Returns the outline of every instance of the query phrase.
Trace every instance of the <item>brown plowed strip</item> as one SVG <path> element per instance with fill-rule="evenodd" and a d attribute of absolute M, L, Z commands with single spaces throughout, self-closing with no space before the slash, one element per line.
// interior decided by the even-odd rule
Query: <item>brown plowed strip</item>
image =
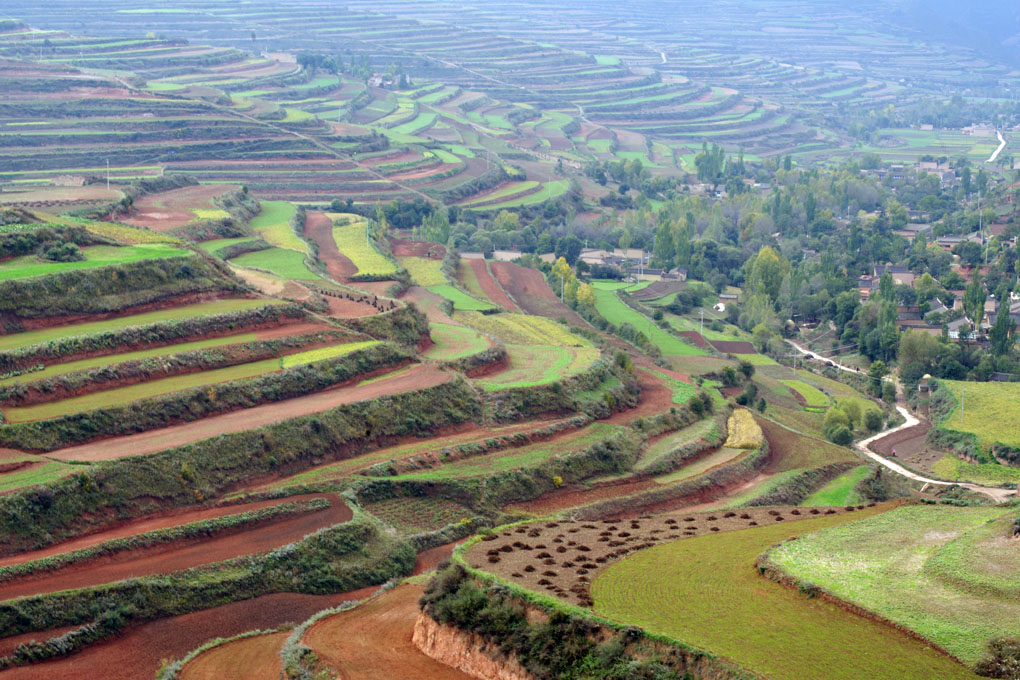
<path fill-rule="evenodd" d="M 322 412 L 343 405 L 394 394 L 419 390 L 441 384 L 451 379 L 451 375 L 443 372 L 433 365 L 419 365 L 404 373 L 367 384 L 334 389 L 283 401 L 265 404 L 187 423 L 111 439 L 101 440 L 52 452 L 46 456 L 60 460 L 99 461 L 152 453 L 188 444 L 218 435 L 243 431 L 302 416 Z"/>
<path fill-rule="evenodd" d="M 329 306 L 331 316 L 339 318 L 359 318 L 378 314 L 380 311 L 370 304 L 344 299 L 336 298 L 329 296 L 324 296 Z"/>
<path fill-rule="evenodd" d="M 315 651 L 321 661 L 338 671 L 342 680 L 473 680 L 471 676 L 425 656 L 412 642 L 413 626 L 419 611 L 417 602 L 424 590 L 421 586 L 405 584 L 391 590 L 353 609 L 326 618 L 312 626 L 302 640 Z"/>
<path fill-rule="evenodd" d="M 698 331 L 679 331 L 677 334 L 688 339 L 696 346 L 703 349 L 708 349 L 710 345 Z"/>
<path fill-rule="evenodd" d="M 509 311 L 519 311 L 519 309 L 495 280 L 491 275 L 488 269 L 486 261 L 481 259 L 470 259 L 466 261 L 473 271 L 477 279 L 482 290 L 491 301 Z"/>
<path fill-rule="evenodd" d="M 317 497 L 319 495 L 313 494 L 258 501 L 247 503 L 236 503 L 218 506 L 158 513 L 141 517 L 98 532 L 78 537 L 33 551 L 20 553 L 0 558 L 0 567 L 12 565 L 91 547 L 111 540 L 133 536 L 157 530 L 269 507 L 292 501 Z"/>
<path fill-rule="evenodd" d="M 424 551 L 418 554 L 414 569 L 414 574 L 419 574 L 434 569 L 442 562 L 449 559 L 452 555 L 454 548 L 468 539 L 462 539 L 462 540 L 439 546 Z"/>
<path fill-rule="evenodd" d="M 711 341 L 711 345 L 718 351 L 722 353 L 745 354 L 753 354 L 758 352 L 750 342 L 736 341 Z"/>
<path fill-rule="evenodd" d="M 586 321 L 560 301 L 549 287 L 543 275 L 540 271 L 505 262 L 494 261 L 490 263 L 492 275 L 500 285 L 525 312 L 553 319 L 565 318 L 569 324 L 583 328 L 590 328 Z"/>
<path fill-rule="evenodd" d="M 316 530 L 349 521 L 354 514 L 336 495 L 319 495 L 332 503 L 329 508 L 285 517 L 253 526 L 245 530 L 219 535 L 212 538 L 180 541 L 132 551 L 126 551 L 98 559 L 72 565 L 65 568 L 0 584 L 0 600 L 94 586 L 126 579 L 173 572 L 247 555 L 268 551 L 298 540 Z M 248 509 L 242 506 L 234 510 L 239 513 Z"/>
<path fill-rule="evenodd" d="M 190 209 L 195 208 L 211 208 L 215 206 L 211 201 L 236 187 L 228 185 L 197 185 L 143 196 L 133 204 L 135 215 L 122 221 L 126 224 L 149 228 L 160 232 L 173 229 L 200 220 Z"/>
<path fill-rule="evenodd" d="M 350 277 L 356 274 L 358 270 L 350 259 L 340 253 L 333 237 L 333 222 L 326 213 L 315 211 L 308 211 L 306 215 L 304 230 L 305 236 L 318 244 L 319 256 L 326 265 L 327 271 L 334 280 L 341 282 L 347 281 Z"/>
<path fill-rule="evenodd" d="M 667 412 L 673 405 L 673 392 L 659 378 L 644 371 L 636 371 L 641 389 L 640 400 L 638 407 L 616 413 L 604 421 L 613 424 L 630 424 L 638 418 L 644 418 Z"/>
<path fill-rule="evenodd" d="M 439 304 L 444 298 L 424 288 L 417 286 L 412 286 L 400 295 L 399 299 L 415 303 L 419 310 L 423 312 L 430 322 L 437 323 L 456 324 L 456 322 L 439 308 Z"/>
<path fill-rule="evenodd" d="M 302 323 L 258 329 L 255 332 L 257 340 L 269 340 L 302 335 L 320 332 L 337 331 L 337 328 L 326 324 L 312 323 Z"/>
<path fill-rule="evenodd" d="M 504 512 L 523 512 L 541 516 L 554 513 L 565 509 L 577 507 L 608 499 L 627 496 L 655 488 L 662 488 L 654 480 L 646 478 L 638 480 L 624 480 L 587 489 L 579 488 L 574 489 L 566 488 L 549 492 L 538 498 L 505 506 Z"/>
<path fill-rule="evenodd" d="M 90 646 L 79 653 L 53 661 L 9 669 L 0 673 L 1 680 L 52 680 L 63 679 L 152 680 L 163 658 L 180 658 L 206 641 L 218 637 L 229 637 L 253 629 L 271 629 L 287 623 L 299 623 L 318 611 L 350 601 L 364 599 L 379 589 L 376 585 L 347 593 L 322 596 L 285 593 L 267 595 L 180 616 L 154 621 L 131 629 L 123 635 L 110 641 Z M 39 633 L 36 638 L 49 639 L 50 633 Z"/>
<path fill-rule="evenodd" d="M 359 282 L 349 282 L 351 286 L 359 290 L 381 297 L 387 297 L 387 290 L 397 282 L 392 280 L 385 281 Z"/>
<path fill-rule="evenodd" d="M 254 636 L 225 644 L 201 654 L 186 665 L 178 676 L 182 680 L 279 680 L 283 670 L 282 660 L 278 654 L 291 632 L 283 631 L 275 633 Z"/>
<path fill-rule="evenodd" d="M 438 243 L 426 241 L 405 239 L 392 239 L 391 243 L 394 257 L 420 257 L 440 260 L 445 257 L 446 251 L 445 247 Z"/>

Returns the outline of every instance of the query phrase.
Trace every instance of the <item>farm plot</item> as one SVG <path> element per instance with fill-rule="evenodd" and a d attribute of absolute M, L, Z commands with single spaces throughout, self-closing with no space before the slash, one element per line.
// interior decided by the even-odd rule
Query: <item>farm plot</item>
<path fill-rule="evenodd" d="M 72 561 L 66 566 L 23 577 L 8 577 L 0 585 L 0 599 L 4 600 L 64 590 L 94 586 L 126 579 L 171 572 L 273 549 L 299 539 L 317 529 L 349 521 L 353 515 L 349 507 L 334 493 L 293 497 L 251 504 L 230 506 L 215 516 L 221 518 L 303 500 L 324 499 L 329 505 L 322 508 L 307 507 L 296 513 L 283 514 L 227 531 L 210 531 L 197 539 L 180 539 L 168 542 L 158 542 L 149 547 L 125 549 L 119 544 L 109 542 L 112 534 L 147 538 L 141 533 L 125 534 L 123 528 L 106 532 L 45 549 L 0 560 L 0 565 L 21 565 L 29 569 L 33 562 L 45 556 L 67 555 Z M 106 553 L 101 559 L 84 552 L 73 558 L 70 554 L 86 545 L 92 549 Z M 160 529 L 186 526 L 176 518 L 168 517 L 162 521 Z"/>
<path fill-rule="evenodd" d="M 475 312 L 455 312 L 454 320 L 510 344 L 559 346 L 564 347 L 590 347 L 592 343 L 573 333 L 565 326 L 545 318 L 522 314 L 501 313 L 488 315 Z"/>
<path fill-rule="evenodd" d="M 616 325 L 628 324 L 646 335 L 652 343 L 660 349 L 664 356 L 686 356 L 705 355 L 705 351 L 678 338 L 656 326 L 652 320 L 624 304 L 613 291 L 601 290 L 596 289 L 596 309 L 606 320 Z"/>
<path fill-rule="evenodd" d="M 398 257 L 397 261 L 400 266 L 407 270 L 413 280 L 422 287 L 429 287 L 449 284 L 448 280 L 441 269 L 442 261 L 418 257 Z"/>
<path fill-rule="evenodd" d="M 217 211 L 212 219 L 216 219 L 229 215 L 222 215 L 223 211 L 213 200 L 237 188 L 231 185 L 212 184 L 191 186 L 143 196 L 133 203 L 133 216 L 122 220 L 125 224 L 148 228 L 158 232 L 168 231 L 202 219 L 200 211 Z"/>
<path fill-rule="evenodd" d="M 291 223 L 296 211 L 294 205 L 285 201 L 261 201 L 261 212 L 251 220 L 249 225 L 262 239 L 276 247 L 293 250 L 304 253 L 310 253 L 309 245 L 295 233 Z"/>
<path fill-rule="evenodd" d="M 578 451 L 604 440 L 621 431 L 623 427 L 601 423 L 594 423 L 583 429 L 570 432 L 545 441 L 516 448 L 504 449 L 483 455 L 474 456 L 446 463 L 433 468 L 403 474 L 390 478 L 396 480 L 445 480 L 479 476 L 537 465 L 554 457 Z"/>
<path fill-rule="evenodd" d="M 277 680 L 283 671 L 282 661 L 279 657 L 279 651 L 290 634 L 289 630 L 255 635 L 221 645 L 203 653 L 185 665 L 180 674 L 180 680 Z"/>
<path fill-rule="evenodd" d="M 939 425 L 941 429 L 972 434 L 976 437 L 978 447 L 983 451 L 988 451 L 998 443 L 1010 447 L 1020 447 L 1020 427 L 1016 426 L 1016 406 L 1020 399 L 1020 383 L 980 383 L 940 380 L 938 384 L 948 390 L 957 403 Z"/>
<path fill-rule="evenodd" d="M 1020 589 L 1020 569 L 1007 547 L 1012 539 L 1011 511 L 998 508 L 935 506 L 906 506 L 876 517 L 804 536 L 801 540 L 776 547 L 767 554 L 770 560 L 796 579 L 811 582 L 840 597 L 891 620 L 930 639 L 966 663 L 973 664 L 986 654 L 986 642 L 995 637 L 1015 637 L 1020 631 L 1020 606 L 1016 596 Z"/>
<path fill-rule="evenodd" d="M 841 511 L 802 521 L 777 522 L 770 514 L 757 528 L 709 535 L 701 535 L 643 550 L 599 573 L 591 587 L 595 613 L 673 638 L 723 656 L 751 670 L 779 680 L 804 680 L 817 677 L 822 667 L 828 680 L 870 680 L 881 677 L 914 680 L 978 678 L 975 674 L 951 658 L 885 625 L 851 614 L 828 602 L 807 599 L 804 595 L 761 577 L 753 567 L 758 554 L 782 540 L 877 514 L 881 508 L 846 513 Z M 775 508 L 786 519 L 795 511 Z M 800 510 L 801 516 L 811 516 L 809 511 Z"/>
<path fill-rule="evenodd" d="M 243 254 L 230 260 L 231 264 L 241 267 L 263 270 L 287 279 L 298 281 L 317 281 L 322 280 L 322 276 L 310 270 L 306 263 L 306 256 L 305 252 L 275 247 L 267 249 Z"/>
<path fill-rule="evenodd" d="M 865 465 L 861 465 L 839 476 L 809 496 L 801 504 L 805 506 L 827 506 L 856 504 L 860 501 L 858 495 L 854 490 L 855 485 L 869 475 L 872 469 Z"/>
<path fill-rule="evenodd" d="M 341 221 L 347 217 L 348 224 L 338 224 L 333 227 L 333 237 L 339 252 L 351 260 L 360 275 L 367 275 L 383 277 L 395 274 L 398 269 L 396 265 L 383 255 L 369 242 L 367 232 L 367 223 L 360 216 L 341 216 Z"/>
<path fill-rule="evenodd" d="M 494 309 L 494 306 L 490 303 L 482 301 L 468 295 L 448 282 L 440 285 L 427 286 L 426 290 L 447 299 L 453 303 L 454 309 L 468 311 L 482 311 Z"/>
<path fill-rule="evenodd" d="M 543 385 L 558 381 L 579 374 L 591 366 L 600 357 L 600 350 L 592 347 L 570 348 L 555 346 L 544 346 L 506 345 L 509 358 L 509 368 L 499 374 L 476 380 L 476 384 L 486 391 L 490 392 L 513 388 Z"/>
<path fill-rule="evenodd" d="M 818 389 L 799 380 L 788 379 L 778 381 L 787 387 L 802 400 L 805 406 L 809 410 L 823 410 L 829 406 L 830 402 L 829 397 L 824 393 Z"/>
<path fill-rule="evenodd" d="M 518 311 L 518 308 L 492 276 L 489 271 L 487 261 L 480 259 L 466 259 L 461 261 L 458 270 L 458 278 L 471 294 L 482 299 L 489 300 L 509 311 Z"/>
<path fill-rule="evenodd" d="M 472 329 L 449 324 L 437 323 L 430 323 L 430 335 L 435 344 L 423 354 L 428 358 L 439 361 L 449 361 L 480 353 L 490 346 L 489 341 L 480 334 Z"/>
<path fill-rule="evenodd" d="M 584 319 L 560 301 L 550 288 L 543 275 L 540 271 L 501 261 L 491 261 L 490 266 L 493 277 L 523 311 L 527 313 L 555 320 L 564 319 L 570 324 L 583 328 L 590 327 Z"/>
<path fill-rule="evenodd" d="M 297 398 L 266 404 L 165 428 L 65 448 L 47 454 L 50 458 L 58 460 L 91 461 L 108 460 L 156 452 L 224 434 L 252 429 L 288 419 L 328 410 L 346 404 L 373 399 L 382 396 L 424 389 L 447 382 L 452 376 L 431 366 L 421 365 L 406 371 L 398 371 L 368 383 L 320 392 Z"/>
<path fill-rule="evenodd" d="M 424 591 L 421 586 L 403 584 L 351 609 L 328 617 L 312 625 L 302 638 L 302 642 L 313 650 L 322 663 L 338 672 L 342 678 L 353 680 L 390 680 L 394 678 L 419 678 L 431 680 L 474 680 L 472 676 L 432 659 L 421 652 L 412 642 L 414 623 L 418 615 L 418 600 Z"/>
<path fill-rule="evenodd" d="M 60 262 L 44 260 L 35 256 L 26 256 L 14 258 L 0 263 L 0 281 L 28 278 L 53 274 L 69 271 L 124 264 L 146 260 L 185 256 L 191 254 L 189 251 L 163 244 L 128 246 L 91 246 L 80 250 L 85 259 L 80 261 Z"/>
<path fill-rule="evenodd" d="M 52 341 L 66 337 L 89 334 L 164 321 L 169 321 L 245 310 L 272 305 L 284 304 L 283 301 L 260 299 L 226 299 L 183 306 L 103 320 L 48 328 L 20 333 L 0 336 L 0 352 Z"/>
<path fill-rule="evenodd" d="M 394 527 L 403 534 L 410 535 L 437 530 L 461 520 L 472 517 L 475 513 L 461 504 L 439 497 L 399 497 L 366 504 L 365 511 L 381 519 Z"/>

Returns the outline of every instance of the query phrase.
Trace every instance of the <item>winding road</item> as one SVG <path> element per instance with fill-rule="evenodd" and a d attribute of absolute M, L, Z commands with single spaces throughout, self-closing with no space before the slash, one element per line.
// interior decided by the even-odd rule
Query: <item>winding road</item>
<path fill-rule="evenodd" d="M 898 403 L 895 408 L 905 419 L 904 423 L 894 428 L 876 434 L 866 439 L 854 443 L 854 448 L 863 455 L 888 469 L 912 480 L 932 485 L 945 486 L 957 485 L 966 489 L 986 494 L 998 502 L 1016 497 L 1017 492 L 1012 489 L 984 486 L 968 483 L 949 482 L 925 477 L 917 474 L 871 450 L 868 446 L 879 440 L 902 430 L 918 425 L 921 421 Z M 857 369 L 845 366 L 834 360 L 819 356 L 829 362 L 844 372 L 859 373 Z M 817 354 L 788 339 L 787 342 L 803 355 Z M 902 396 L 903 390 L 902 385 L 894 379 L 887 376 L 886 380 L 894 382 L 897 388 L 898 395 Z"/>
<path fill-rule="evenodd" d="M 994 151 L 986 163 L 994 163 L 1005 148 L 1007 144 L 1006 140 L 1000 131 L 997 130 L 996 133 L 1000 143 L 999 147 Z"/>

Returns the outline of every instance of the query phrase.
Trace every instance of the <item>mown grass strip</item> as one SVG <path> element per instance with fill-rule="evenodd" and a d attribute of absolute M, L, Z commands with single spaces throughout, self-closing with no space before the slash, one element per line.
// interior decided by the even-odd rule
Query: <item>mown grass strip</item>
<path fill-rule="evenodd" d="M 128 246 L 93 246 L 80 249 L 87 259 L 82 261 L 70 262 L 53 262 L 39 259 L 35 256 L 27 256 L 19 257 L 0 263 L 0 281 L 21 279 L 47 275 L 76 270 L 91 269 L 112 265 L 117 265 L 146 260 L 185 256 L 190 255 L 189 251 L 159 243 Z"/>

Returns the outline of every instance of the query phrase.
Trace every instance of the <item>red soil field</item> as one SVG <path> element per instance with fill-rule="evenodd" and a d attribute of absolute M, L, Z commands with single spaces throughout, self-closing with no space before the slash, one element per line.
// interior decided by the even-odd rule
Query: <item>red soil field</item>
<path fill-rule="evenodd" d="M 734 341 L 711 341 L 712 346 L 718 351 L 725 354 L 729 353 L 738 354 L 753 354 L 758 352 L 750 342 Z"/>
<path fill-rule="evenodd" d="M 492 275 L 501 286 L 524 312 L 554 319 L 565 318 L 569 324 L 585 328 L 589 327 L 585 320 L 562 303 L 550 289 L 542 273 L 538 270 L 527 268 L 511 263 L 494 261 L 490 263 Z"/>
<path fill-rule="evenodd" d="M 422 179 L 445 173 L 456 168 L 461 167 L 457 164 L 441 164 L 423 169 L 403 172 L 390 175 L 387 178 L 393 181 L 402 181 Z"/>
<path fill-rule="evenodd" d="M 329 508 L 290 516 L 207 538 L 174 542 L 149 548 L 123 552 L 56 570 L 0 583 L 0 600 L 100 585 L 126 579 L 172 572 L 252 554 L 268 551 L 295 541 L 319 529 L 349 521 L 354 514 L 338 496 L 330 494 L 292 498 L 327 498 L 331 504 Z M 243 512 L 249 509 L 241 505 L 234 512 Z"/>
<path fill-rule="evenodd" d="M 236 188 L 229 185 L 198 185 L 142 196 L 133 205 L 134 215 L 122 221 L 126 224 L 149 228 L 159 232 L 164 232 L 200 220 L 190 209 L 201 208 L 215 209 L 214 199 Z"/>
<path fill-rule="evenodd" d="M 414 569 L 414 574 L 420 574 L 434 569 L 442 562 L 450 558 L 455 547 L 468 539 L 463 540 L 435 547 L 424 551 L 418 554 Z"/>
<path fill-rule="evenodd" d="M 636 371 L 641 390 L 640 401 L 637 407 L 616 413 L 609 418 L 600 422 L 606 422 L 614 424 L 629 424 L 638 418 L 644 418 L 667 412 L 673 405 L 672 396 L 672 390 L 664 384 L 662 380 L 644 371 Z"/>
<path fill-rule="evenodd" d="M 418 153 L 411 151 L 402 151 L 398 152 L 381 155 L 366 159 L 359 164 L 368 167 L 374 167 L 380 165 L 394 163 L 401 163 L 419 160 L 421 157 Z"/>
<path fill-rule="evenodd" d="M 351 601 L 363 599 L 379 589 L 376 585 L 341 594 L 315 595 L 284 593 L 267 595 L 180 616 L 154 621 L 128 630 L 125 634 L 110 641 L 88 647 L 79 653 L 53 661 L 15 668 L 0 672 L 1 680 L 53 680 L 57 679 L 152 680 L 162 659 L 182 657 L 206 641 L 218 637 L 229 637 L 252 629 L 271 629 L 287 623 L 299 623 L 319 611 Z M 43 633 L 36 636 L 47 640 L 51 635 Z"/>
<path fill-rule="evenodd" d="M 445 256 L 446 251 L 445 247 L 437 243 L 426 241 L 403 239 L 392 239 L 391 243 L 394 257 L 419 257 L 431 259 L 440 260 Z"/>
<path fill-rule="evenodd" d="M 325 264 L 330 277 L 339 282 L 344 282 L 357 273 L 357 269 L 351 260 L 340 253 L 333 237 L 333 224 L 329 216 L 322 212 L 314 211 L 307 211 L 303 234 L 318 245 L 319 255 Z"/>
<path fill-rule="evenodd" d="M 331 296 L 324 296 L 329 306 L 329 312 L 331 316 L 339 318 L 359 318 L 378 314 L 379 310 L 369 304 L 351 300 L 335 298 Z"/>
<path fill-rule="evenodd" d="M 418 365 L 405 373 L 363 385 L 336 388 L 293 399 L 265 404 L 187 423 L 116 438 L 96 441 L 51 452 L 46 456 L 61 460 L 93 461 L 108 460 L 151 453 L 187 444 L 218 435 L 248 430 L 293 418 L 329 410 L 345 404 L 374 399 L 383 396 L 424 389 L 449 381 L 452 376 L 431 365 Z"/>
<path fill-rule="evenodd" d="M 438 295 L 418 286 L 413 286 L 399 296 L 401 300 L 413 303 L 424 313 L 430 322 L 434 322 L 451 324 L 455 323 L 452 318 L 443 312 L 438 306 L 441 301 L 445 299 Z"/>
<path fill-rule="evenodd" d="M 708 349 L 710 345 L 701 334 L 695 331 L 678 331 L 679 335 L 688 339 L 696 346 L 703 349 Z"/>
<path fill-rule="evenodd" d="M 489 272 L 486 261 L 482 259 L 469 259 L 464 261 L 470 266 L 476 277 L 482 290 L 491 301 L 496 304 L 511 312 L 520 311 L 517 306 L 495 280 Z"/>
<path fill-rule="evenodd" d="M 350 285 L 359 290 L 381 297 L 388 297 L 387 289 L 397 282 L 390 280 L 385 281 L 361 282 L 351 282 Z"/>
<path fill-rule="evenodd" d="M 227 643 L 201 654 L 187 664 L 179 675 L 180 680 L 278 680 L 284 670 L 279 653 L 291 631 L 279 632 L 255 636 Z"/>
<path fill-rule="evenodd" d="M 419 611 L 417 602 L 424 589 L 420 586 L 404 584 L 348 611 L 326 618 L 312 626 L 306 633 L 303 640 L 325 664 L 339 671 L 343 680 L 394 680 L 398 679 L 457 680 L 472 680 L 471 676 L 423 655 L 412 642 L 413 627 Z"/>

